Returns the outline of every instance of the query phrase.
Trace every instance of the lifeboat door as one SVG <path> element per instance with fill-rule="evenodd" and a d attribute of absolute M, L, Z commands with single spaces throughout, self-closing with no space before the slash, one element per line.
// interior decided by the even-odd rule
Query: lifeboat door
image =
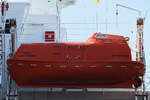
<path fill-rule="evenodd" d="M 80 63 L 83 59 L 84 52 L 83 51 L 83 47 L 79 45 L 78 46 L 76 45 L 70 45 L 72 46 L 67 46 L 67 59 L 68 63 L 73 64 L 74 67 L 80 67 Z"/>

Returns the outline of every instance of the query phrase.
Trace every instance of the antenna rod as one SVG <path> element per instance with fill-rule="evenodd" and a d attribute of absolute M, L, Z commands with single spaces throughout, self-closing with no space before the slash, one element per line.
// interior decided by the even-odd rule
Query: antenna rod
<path fill-rule="evenodd" d="M 58 32 L 59 36 L 58 35 L 59 39 L 58 37 L 59 40 L 58 41 L 59 43 L 61 39 L 59 38 L 61 38 L 60 33 L 61 35 L 60 30 L 61 32 L 60 23 L 60 12 L 59 1 L 62 1 L 60 0 L 56 0 L 56 4 L 57 14 L 58 28 Z"/>
<path fill-rule="evenodd" d="M 99 0 L 94 0 L 96 4 L 96 26 L 97 34 L 99 30 L 98 31 L 99 26 L 98 21 L 98 8 Z"/>

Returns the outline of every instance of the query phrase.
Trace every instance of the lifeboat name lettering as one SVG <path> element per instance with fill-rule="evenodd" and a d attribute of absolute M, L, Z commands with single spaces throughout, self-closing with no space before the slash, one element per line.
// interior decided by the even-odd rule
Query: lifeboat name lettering
<path fill-rule="evenodd" d="M 112 57 L 129 57 L 129 55 L 112 55 Z"/>

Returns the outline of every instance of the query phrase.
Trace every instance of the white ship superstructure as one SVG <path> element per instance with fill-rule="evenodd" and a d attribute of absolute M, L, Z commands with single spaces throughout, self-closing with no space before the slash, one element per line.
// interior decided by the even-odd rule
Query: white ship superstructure
<path fill-rule="evenodd" d="M 60 26 L 60 18 L 59 14 L 61 10 L 61 9 L 74 4 L 75 2 L 75 0 L 59 0 L 61 1 L 53 0 L 38 0 L 38 3 L 37 0 L 32 0 L 29 2 L 25 1 L 19 2 L 9 2 L 10 6 L 9 10 L 6 15 L 6 19 L 9 18 L 13 18 L 17 20 L 17 46 L 20 46 L 21 43 L 40 43 L 59 42 L 66 42 L 66 37 L 67 33 L 66 29 Z M 46 40 L 46 39 L 50 39 L 51 40 Z M 48 34 L 45 33 L 47 32 Z M 53 35 L 55 36 L 50 36 Z"/>

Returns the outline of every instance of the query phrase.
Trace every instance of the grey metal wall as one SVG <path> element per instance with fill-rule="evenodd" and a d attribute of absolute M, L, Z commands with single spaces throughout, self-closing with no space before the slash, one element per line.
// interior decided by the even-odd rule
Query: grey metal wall
<path fill-rule="evenodd" d="M 20 92 L 19 95 L 19 100 L 135 100 L 135 96 L 134 92 L 99 92 L 95 93 L 97 92 L 93 93 L 95 92 L 88 93 L 80 92 L 59 92 L 61 93 L 54 92 L 56 93 L 48 92 Z"/>

